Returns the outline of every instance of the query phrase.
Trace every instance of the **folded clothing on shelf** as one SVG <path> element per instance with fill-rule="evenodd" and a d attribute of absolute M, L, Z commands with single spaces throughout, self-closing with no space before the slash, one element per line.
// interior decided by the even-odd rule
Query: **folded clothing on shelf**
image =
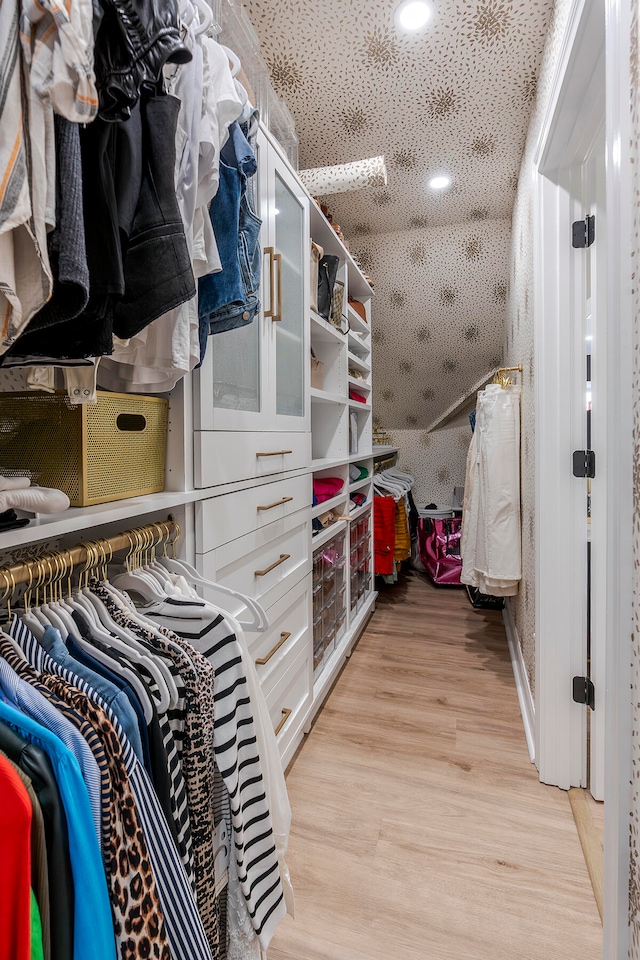
<path fill-rule="evenodd" d="M 369 476 L 369 472 L 367 468 L 356 464 L 351 464 L 349 468 L 349 473 L 350 481 L 353 483 L 366 478 Z"/>
<path fill-rule="evenodd" d="M 349 398 L 352 400 L 357 401 L 361 403 L 367 403 L 367 398 L 363 395 L 355 390 L 351 389 L 349 391 Z"/>
<path fill-rule="evenodd" d="M 337 477 L 322 477 L 313 479 L 313 504 L 314 506 L 330 499 L 340 493 L 344 486 L 344 480 Z"/>

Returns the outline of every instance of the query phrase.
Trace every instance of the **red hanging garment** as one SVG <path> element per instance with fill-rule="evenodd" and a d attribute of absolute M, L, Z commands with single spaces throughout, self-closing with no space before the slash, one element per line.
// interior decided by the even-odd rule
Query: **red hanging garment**
<path fill-rule="evenodd" d="M 31 860 L 30 837 L 32 810 L 30 798 L 19 776 L 5 757 L 0 756 L 0 960 L 30 960 L 31 952 Z"/>
<path fill-rule="evenodd" d="M 375 573 L 379 575 L 389 575 L 394 573 L 396 501 L 392 497 L 374 496 L 374 543 Z"/>

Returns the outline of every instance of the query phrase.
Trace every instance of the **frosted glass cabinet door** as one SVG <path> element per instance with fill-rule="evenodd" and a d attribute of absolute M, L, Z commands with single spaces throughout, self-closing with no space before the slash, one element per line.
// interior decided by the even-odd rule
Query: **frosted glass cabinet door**
<path fill-rule="evenodd" d="M 267 385 L 266 366 L 267 339 L 265 335 L 262 307 L 248 325 L 215 334 L 208 338 L 206 357 L 196 382 L 199 382 L 200 429 L 257 431 L 270 428 L 270 414 L 266 398 Z M 260 134 L 256 146 L 258 170 L 247 190 L 248 196 L 256 198 L 253 207 L 256 215 L 264 220 L 266 208 L 262 201 L 262 195 L 267 187 L 269 179 L 267 146 Z M 261 250 L 265 242 L 269 224 L 263 223 L 260 239 Z M 263 302 L 263 276 L 258 294 Z"/>
<path fill-rule="evenodd" d="M 277 428 L 297 430 L 306 429 L 305 374 L 309 365 L 305 331 L 305 318 L 308 311 L 307 299 L 308 275 L 308 233 L 306 201 L 296 181 L 275 157 L 274 172 L 274 204 L 273 234 L 275 255 L 274 314 L 271 318 L 274 332 L 275 362 L 275 410 Z"/>

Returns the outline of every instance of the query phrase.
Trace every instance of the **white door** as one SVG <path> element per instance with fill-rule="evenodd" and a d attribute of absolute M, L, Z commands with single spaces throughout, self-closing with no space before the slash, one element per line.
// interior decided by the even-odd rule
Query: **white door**
<path fill-rule="evenodd" d="M 583 379 L 577 379 L 575 401 L 578 433 L 575 437 L 576 449 L 589 451 L 590 477 L 575 477 L 583 499 L 585 527 L 584 600 L 584 669 L 580 676 L 584 676 L 593 704 L 585 709 L 585 782 L 595 799 L 603 800 L 605 784 L 604 753 L 606 690 L 605 664 L 607 575 L 606 552 L 606 474 L 604 467 L 607 457 L 606 405 L 606 339 L 607 329 L 605 177 L 605 153 L 604 128 L 600 128 L 584 163 L 574 173 L 571 180 L 575 186 L 574 208 L 580 211 L 574 241 L 573 257 L 580 261 L 575 271 L 578 281 L 573 316 L 576 335 L 574 339 L 578 366 L 582 365 Z M 575 246 L 576 242 L 587 242 L 586 247 Z"/>
<path fill-rule="evenodd" d="M 265 299 L 265 314 L 270 357 L 269 370 L 273 429 L 280 431 L 309 431 L 309 404 L 306 380 L 310 370 L 309 317 L 309 226 L 308 200 L 300 183 L 288 164 L 281 157 L 276 147 L 269 149 L 267 197 L 268 213 L 264 218 L 269 224 L 270 291 L 269 302 Z"/>

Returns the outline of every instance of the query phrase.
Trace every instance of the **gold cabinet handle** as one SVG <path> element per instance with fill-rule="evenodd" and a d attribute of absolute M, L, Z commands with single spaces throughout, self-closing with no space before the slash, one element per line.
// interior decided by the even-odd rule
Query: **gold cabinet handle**
<path fill-rule="evenodd" d="M 292 453 L 292 450 L 276 450 L 278 451 L 260 452 L 256 452 L 256 458 L 261 458 L 274 456 L 287 455 Z"/>
<path fill-rule="evenodd" d="M 289 638 L 292 635 L 291 632 L 282 632 L 278 642 L 264 658 L 259 658 L 255 660 L 255 665 L 266 665 L 280 648 Z"/>
<path fill-rule="evenodd" d="M 266 318 L 270 317 L 275 319 L 274 304 L 275 265 L 275 249 L 272 247 L 265 247 L 263 252 L 269 256 L 270 295 L 269 310 L 265 309 L 264 314 Z"/>
<path fill-rule="evenodd" d="M 257 511 L 267 511 L 271 509 L 289 502 L 293 501 L 294 498 L 290 496 L 281 499 L 270 504 L 266 505 L 261 505 L 257 506 Z"/>
<path fill-rule="evenodd" d="M 292 713 L 292 710 L 288 708 L 282 708 L 282 718 L 276 728 L 274 732 L 276 736 L 278 735 L 286 723 Z"/>
<path fill-rule="evenodd" d="M 281 554 L 279 559 L 273 563 L 263 570 L 257 570 L 254 572 L 254 576 L 259 577 L 265 576 L 267 574 L 278 566 L 285 562 L 292 555 L 286 554 Z"/>
<path fill-rule="evenodd" d="M 277 263 L 277 275 L 278 279 L 277 284 L 278 289 L 277 306 L 277 312 L 270 314 L 273 322 L 282 321 L 282 254 L 278 253 L 274 253 L 274 259 Z"/>

